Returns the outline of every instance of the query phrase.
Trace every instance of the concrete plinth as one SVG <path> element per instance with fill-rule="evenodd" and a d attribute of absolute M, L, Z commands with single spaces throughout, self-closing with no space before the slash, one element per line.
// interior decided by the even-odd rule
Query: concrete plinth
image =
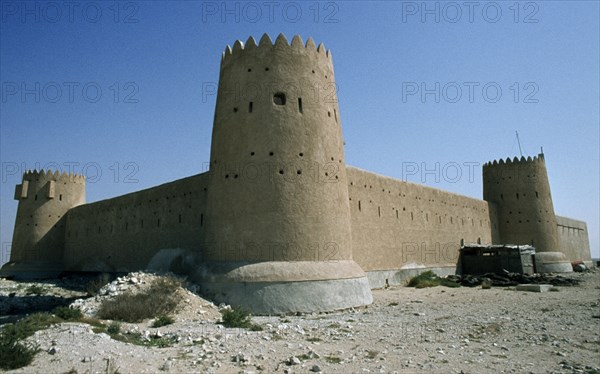
<path fill-rule="evenodd" d="M 573 271 L 571 263 L 562 252 L 539 252 L 535 254 L 535 264 L 536 272 L 541 273 L 564 273 Z"/>
<path fill-rule="evenodd" d="M 320 312 L 362 306 L 372 303 L 372 295 L 367 277 L 360 267 L 353 261 L 316 262 L 303 261 L 295 262 L 231 263 L 214 263 L 205 265 L 193 277 L 201 286 L 202 293 L 217 303 L 225 303 L 246 309 L 255 314 L 280 314 L 294 312 Z"/>
<path fill-rule="evenodd" d="M 542 284 L 521 284 L 523 285 L 518 285 L 516 286 L 516 290 L 520 291 L 537 292 L 548 292 L 553 287 L 552 285 Z"/>

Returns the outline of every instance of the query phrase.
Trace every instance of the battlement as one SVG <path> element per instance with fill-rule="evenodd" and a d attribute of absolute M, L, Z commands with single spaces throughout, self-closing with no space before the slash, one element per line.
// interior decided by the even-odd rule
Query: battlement
<path fill-rule="evenodd" d="M 311 53 L 321 56 L 325 61 L 332 62 L 332 56 L 330 51 L 326 49 L 323 43 L 319 43 L 318 47 L 310 36 L 305 45 L 299 34 L 294 36 L 290 45 L 284 34 L 280 33 L 274 43 L 268 34 L 266 32 L 261 38 L 258 44 L 252 36 L 249 37 L 245 44 L 241 40 L 236 40 L 232 49 L 228 44 L 222 55 L 221 66 L 231 59 L 246 53 L 258 50 L 266 50 L 281 51 L 287 48 L 291 51 L 299 51 L 304 50 Z"/>
<path fill-rule="evenodd" d="M 543 152 L 534 157 L 528 156 L 526 159 L 523 155 L 519 158 L 515 156 L 512 160 L 509 156 L 506 160 L 502 159 L 490 161 L 483 164 L 483 168 L 492 167 L 500 165 L 520 164 L 537 163 L 544 163 L 545 161 Z"/>
<path fill-rule="evenodd" d="M 80 183 L 85 183 L 85 176 L 74 173 L 68 173 L 64 172 L 60 173 L 58 170 L 54 172 L 50 170 L 43 170 L 43 169 L 39 171 L 37 170 L 30 170 L 26 171 L 23 175 L 23 180 L 34 181 L 40 181 L 38 180 L 46 181 L 51 180 L 59 182 Z"/>

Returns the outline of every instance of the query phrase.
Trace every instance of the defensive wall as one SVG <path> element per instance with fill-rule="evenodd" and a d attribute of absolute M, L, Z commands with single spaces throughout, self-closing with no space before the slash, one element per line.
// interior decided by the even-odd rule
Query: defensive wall
<path fill-rule="evenodd" d="M 556 215 L 558 238 L 560 248 L 567 258 L 573 261 L 582 260 L 588 267 L 592 267 L 592 261 L 587 226 L 586 222 L 566 217 Z"/>
<path fill-rule="evenodd" d="M 461 242 L 490 244 L 497 230 L 495 206 L 484 201 L 425 186 L 397 180 L 348 166 L 349 194 L 352 228 L 353 258 L 367 273 L 372 288 L 382 287 L 386 284 L 400 284 L 405 278 L 425 269 L 433 269 L 442 274 L 455 273 Z"/>
<path fill-rule="evenodd" d="M 10 263 L 2 267 L 2 275 L 48 274 L 66 271 L 125 272 L 147 269 L 168 270 L 186 274 L 200 285 L 203 293 L 215 301 L 242 306 L 256 313 L 314 312 L 366 305 L 372 302 L 371 288 L 403 283 L 404 279 L 428 268 L 442 274 L 455 273 L 461 243 L 534 245 L 546 271 L 571 271 L 570 261 L 591 261 L 586 223 L 555 215 L 543 153 L 533 158 L 518 158 L 487 162 L 483 167 L 483 201 L 379 175 L 346 165 L 332 54 L 321 44 L 295 36 L 290 44 L 282 33 L 273 43 L 266 33 L 257 44 L 251 36 L 245 44 L 238 40 L 222 54 L 211 146 L 210 171 L 141 191 L 85 205 L 85 182 L 83 177 L 42 171 L 26 173 L 14 196 L 19 201 Z"/>
<path fill-rule="evenodd" d="M 81 205 L 69 211 L 66 218 L 64 259 L 66 271 L 77 271 L 127 272 L 146 269 L 161 250 L 174 249 L 197 251 L 201 244 L 201 230 L 204 225 L 207 189 L 207 172 L 133 193 L 89 204 Z"/>

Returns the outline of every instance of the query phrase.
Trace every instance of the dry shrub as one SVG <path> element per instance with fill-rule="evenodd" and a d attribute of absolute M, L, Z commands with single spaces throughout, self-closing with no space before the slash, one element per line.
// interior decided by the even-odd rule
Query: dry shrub
<path fill-rule="evenodd" d="M 146 319 L 153 318 L 173 312 L 179 301 L 176 292 L 181 285 L 181 281 L 176 278 L 168 276 L 163 276 L 155 279 L 148 288 L 138 293 L 128 292 L 102 302 L 98 312 L 99 318 L 135 323 L 140 322 Z"/>

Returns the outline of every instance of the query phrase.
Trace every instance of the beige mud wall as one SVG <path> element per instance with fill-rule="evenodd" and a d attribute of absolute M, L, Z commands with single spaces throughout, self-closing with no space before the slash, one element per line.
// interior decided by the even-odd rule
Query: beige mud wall
<path fill-rule="evenodd" d="M 182 249 L 198 253 L 201 247 L 201 230 L 205 223 L 206 192 L 207 172 L 161 185 L 148 189 L 114 198 L 80 206 L 68 211 L 65 232 L 65 262 L 67 270 L 78 271 L 128 271 L 145 269 L 152 258 L 162 249 Z"/>
<path fill-rule="evenodd" d="M 353 259 L 367 272 L 402 269 L 450 267 L 452 270 L 457 264 L 461 240 L 472 243 L 490 244 L 492 239 L 492 231 L 496 230 L 495 207 L 487 202 L 428 187 L 389 178 L 348 166 L 349 193 L 351 213 L 353 248 Z"/>
<path fill-rule="evenodd" d="M 570 261 L 577 261 L 579 260 L 591 263 L 591 255 L 587 227 L 586 222 L 556 215 L 558 235 L 560 249 Z"/>

